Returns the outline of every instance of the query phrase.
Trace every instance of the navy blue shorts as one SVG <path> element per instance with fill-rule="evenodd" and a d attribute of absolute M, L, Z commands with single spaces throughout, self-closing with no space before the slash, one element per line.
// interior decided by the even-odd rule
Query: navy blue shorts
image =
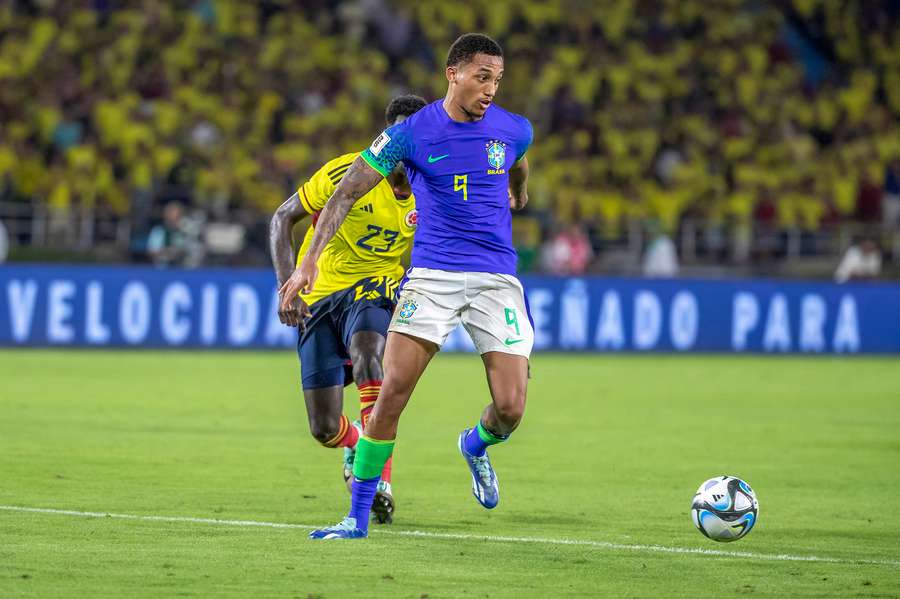
<path fill-rule="evenodd" d="M 361 280 L 353 287 L 340 291 L 320 300 L 311 306 L 311 316 L 307 319 L 305 332 L 300 333 L 297 349 L 301 365 L 302 389 L 309 389 L 346 385 L 352 382 L 352 366 L 349 354 L 350 340 L 355 333 L 361 331 L 374 331 L 386 337 L 395 303 L 392 290 L 396 283 L 390 285 L 385 277 L 375 277 Z"/>

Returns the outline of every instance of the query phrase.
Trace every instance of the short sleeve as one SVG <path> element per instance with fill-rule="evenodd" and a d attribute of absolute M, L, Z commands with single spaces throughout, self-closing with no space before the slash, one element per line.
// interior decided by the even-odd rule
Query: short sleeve
<path fill-rule="evenodd" d="M 516 163 L 524 156 L 531 145 L 533 140 L 533 128 L 529 120 L 523 117 L 521 120 L 520 135 L 516 143 Z"/>
<path fill-rule="evenodd" d="M 328 162 L 306 181 L 298 190 L 298 196 L 302 205 L 307 212 L 312 214 L 323 209 L 326 203 L 333 193 L 337 185 L 357 156 L 356 154 L 348 154 Z"/>
<path fill-rule="evenodd" d="M 406 120 L 383 131 L 373 142 L 371 146 L 362 152 L 361 156 L 370 166 L 384 176 L 388 176 L 397 163 L 412 156 L 411 132 Z"/>

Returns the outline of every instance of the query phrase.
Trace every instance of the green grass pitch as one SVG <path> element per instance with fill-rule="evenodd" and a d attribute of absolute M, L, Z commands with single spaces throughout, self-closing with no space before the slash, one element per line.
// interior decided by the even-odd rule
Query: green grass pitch
<path fill-rule="evenodd" d="M 426 597 L 697 596 L 733 595 L 897 597 L 900 585 L 900 360 L 878 359 L 536 355 L 525 421 L 509 443 L 490 452 L 501 483 L 501 504 L 489 513 L 471 498 L 468 472 L 455 447 L 458 431 L 474 423 L 487 399 L 483 370 L 477 356 L 437 356 L 401 421 L 395 468 L 396 521 L 387 534 L 376 528 L 367 541 L 312 542 L 305 526 L 335 523 L 348 505 L 337 452 L 320 447 L 309 437 L 293 353 L 197 353 L 62 351 L 2 351 L 0 363 L 0 596 L 78 596 Z M 760 499 L 760 522 L 747 538 L 732 544 L 712 543 L 694 529 L 687 510 L 693 493 L 703 479 L 725 473 L 745 477 Z M 129 519 L 17 510 L 11 506 L 158 517 Z M 291 528 L 200 522 L 191 518 L 296 524 Z M 356 411 L 355 389 L 347 390 L 346 413 Z M 691 553 L 702 548 L 739 554 Z M 419 530 L 432 536 L 404 535 Z"/>

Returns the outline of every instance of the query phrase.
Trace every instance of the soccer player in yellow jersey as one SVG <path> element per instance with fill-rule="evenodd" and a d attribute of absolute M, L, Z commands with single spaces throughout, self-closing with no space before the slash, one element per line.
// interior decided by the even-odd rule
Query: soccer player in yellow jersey
<path fill-rule="evenodd" d="M 397 290 L 404 273 L 401 259 L 408 251 L 417 222 L 414 198 L 402 162 L 387 178 L 359 199 L 318 260 L 319 278 L 315 289 L 308 294 L 296 296 L 290 307 L 279 312 L 282 324 L 299 327 L 298 353 L 300 358 L 302 384 L 311 434 L 325 447 L 344 447 L 344 481 L 350 480 L 356 445 L 380 390 L 383 377 L 382 360 L 387 332 L 395 304 Z M 283 285 L 306 252 L 319 214 L 359 152 L 354 152 L 336 158 L 325 164 L 276 211 L 270 226 L 270 249 L 279 284 Z M 373 509 L 376 522 L 391 523 L 394 505 L 390 483 L 391 465 L 390 461 L 385 466 Z M 410 94 L 393 99 L 387 107 L 385 118 L 388 125 L 398 124 L 425 105 L 424 99 Z M 343 413 L 343 388 L 352 381 L 359 388 L 361 423 L 351 423 Z M 312 215 L 312 224 L 296 257 L 291 246 L 291 228 L 306 215 Z"/>

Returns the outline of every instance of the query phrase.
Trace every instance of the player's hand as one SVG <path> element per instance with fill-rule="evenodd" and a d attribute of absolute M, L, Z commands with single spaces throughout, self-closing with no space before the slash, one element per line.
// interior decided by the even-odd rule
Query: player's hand
<path fill-rule="evenodd" d="M 293 301 L 297 297 L 299 292 L 308 293 L 312 291 L 318 274 L 318 270 L 315 261 L 304 257 L 300 264 L 294 271 L 287 281 L 283 284 L 279 291 L 280 303 L 280 311 L 288 312 L 291 309 Z"/>
<path fill-rule="evenodd" d="M 528 201 L 528 196 L 527 191 L 523 190 L 519 196 L 513 194 L 512 190 L 508 190 L 508 195 L 510 203 L 510 208 L 513 210 L 520 210 L 525 207 Z"/>
<path fill-rule="evenodd" d="M 309 307 L 303 299 L 299 296 L 295 296 L 288 310 L 283 310 L 279 308 L 278 315 L 282 324 L 293 327 L 299 327 L 301 331 L 305 330 L 306 319 L 311 315 Z"/>

